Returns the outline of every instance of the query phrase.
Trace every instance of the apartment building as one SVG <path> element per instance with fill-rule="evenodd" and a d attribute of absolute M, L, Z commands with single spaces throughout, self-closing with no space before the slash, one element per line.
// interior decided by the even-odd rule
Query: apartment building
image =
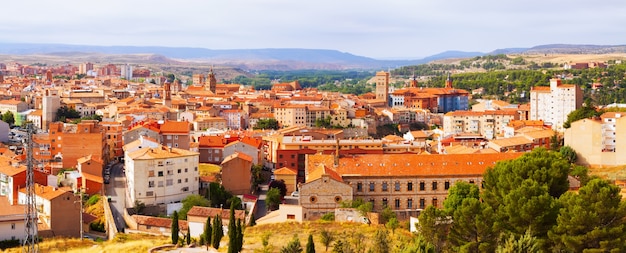
<path fill-rule="evenodd" d="M 128 192 L 132 204 L 138 201 L 148 205 L 179 202 L 189 194 L 197 194 L 199 189 L 198 160 L 199 153 L 177 148 L 173 148 L 161 145 L 155 147 L 151 147 L 137 146 L 137 149 L 133 151 L 125 150 L 125 164 Z"/>
<path fill-rule="evenodd" d="M 623 151 L 626 150 L 626 120 L 625 113 L 621 112 L 607 112 L 601 115 L 599 119 L 582 119 L 572 123 L 570 128 L 566 129 L 564 135 L 564 144 L 573 148 L 577 154 L 577 163 L 585 165 L 598 166 L 620 166 L 626 164 L 626 156 L 623 155 Z"/>
<path fill-rule="evenodd" d="M 354 199 L 359 198 L 372 203 L 375 211 L 380 211 L 388 206 L 398 214 L 399 218 L 408 219 L 408 215 L 417 215 L 419 211 L 430 205 L 441 207 L 448 193 L 448 189 L 453 186 L 455 182 L 462 181 L 478 185 L 482 185 L 482 176 L 486 169 L 493 166 L 499 161 L 515 159 L 524 153 L 498 153 L 494 154 L 462 154 L 440 155 L 395 154 L 373 155 L 359 155 L 340 157 L 336 157 L 332 155 L 308 155 L 307 160 L 307 171 L 312 171 L 321 165 L 334 169 L 344 182 L 352 187 Z M 300 192 L 301 199 L 306 199 L 310 197 Z M 331 201 L 321 204 L 331 204 L 335 202 Z"/>
<path fill-rule="evenodd" d="M 57 236 L 73 237 L 80 238 L 80 217 L 82 213 L 81 203 L 79 194 L 75 194 L 70 188 L 58 188 L 55 186 L 46 186 L 35 184 L 34 188 L 35 194 L 35 201 L 37 206 L 38 218 L 44 228 L 39 231 L 44 232 L 49 229 L 52 235 Z M 24 205 L 26 201 L 26 189 L 21 187 L 19 195 L 19 204 Z"/>
<path fill-rule="evenodd" d="M 551 125 L 552 129 L 560 132 L 564 132 L 563 123 L 567 120 L 567 116 L 573 111 L 581 107 L 583 102 L 583 93 L 579 86 L 575 85 L 569 85 L 561 84 L 561 79 L 550 79 L 550 86 L 540 86 L 532 87 L 530 93 L 530 111 L 529 120 L 543 120 L 547 125 Z"/>
<path fill-rule="evenodd" d="M 248 125 L 247 121 L 248 119 L 248 114 L 242 110 L 236 109 L 232 109 L 228 110 L 224 110 L 219 113 L 221 117 L 225 119 L 227 128 L 235 130 L 247 129 Z"/>
<path fill-rule="evenodd" d="M 470 133 L 479 134 L 488 139 L 495 139 L 496 137 L 503 136 L 505 127 L 513 120 L 518 120 L 519 115 L 515 111 L 509 110 L 498 110 L 496 111 L 485 111 L 481 112 L 475 111 L 455 111 L 446 113 L 443 118 L 443 126 L 444 134 L 447 135 L 463 133 Z"/>
<path fill-rule="evenodd" d="M 165 121 L 161 124 L 159 124 L 160 134 L 160 138 L 164 146 L 178 148 L 182 149 L 189 150 L 191 141 L 190 134 L 191 124 L 186 121 Z"/>
<path fill-rule="evenodd" d="M 26 215 L 24 211 L 26 206 L 20 205 L 11 205 L 5 196 L 0 196 L 0 241 L 13 240 L 22 240 L 25 236 L 25 225 Z"/>
<path fill-rule="evenodd" d="M 222 169 L 221 172 L 221 182 L 223 187 L 228 191 L 234 194 L 250 194 L 252 190 L 252 177 L 251 168 L 253 164 L 252 156 L 242 153 L 237 152 L 224 158 L 221 164 Z"/>
<path fill-rule="evenodd" d="M 3 114 L 9 111 L 13 113 L 14 116 L 20 112 L 22 112 L 28 110 L 28 104 L 22 101 L 18 100 L 1 100 L 0 103 L 0 114 Z"/>
<path fill-rule="evenodd" d="M 280 126 L 284 127 L 297 126 L 306 126 L 307 118 L 307 107 L 304 105 L 284 105 L 282 106 L 278 106 L 274 108 L 274 115 Z"/>
<path fill-rule="evenodd" d="M 262 158 L 261 154 L 262 140 L 251 137 L 246 136 L 239 140 L 226 144 L 223 148 L 223 156 L 229 156 L 238 152 L 243 153 L 251 157 L 253 164 L 262 164 Z"/>

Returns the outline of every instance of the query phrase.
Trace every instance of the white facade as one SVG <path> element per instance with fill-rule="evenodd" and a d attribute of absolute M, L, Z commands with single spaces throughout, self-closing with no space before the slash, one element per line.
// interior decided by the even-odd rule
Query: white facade
<path fill-rule="evenodd" d="M 24 238 L 25 230 L 25 213 L 16 213 L 10 214 L 0 215 L 0 241 L 11 240 L 21 240 Z M 4 207 L 4 205 L 9 205 L 6 203 L 2 203 L 0 206 Z M 17 209 L 12 207 L 8 207 L 12 209 Z M 18 207 L 23 208 L 23 205 Z"/>
<path fill-rule="evenodd" d="M 156 148 L 144 147 L 131 152 L 125 151 L 125 165 L 128 190 L 132 206 L 137 201 L 148 205 L 180 202 L 187 196 L 191 194 L 197 194 L 199 190 L 199 174 L 198 169 L 199 157 L 199 153 L 176 148 L 168 148 L 160 145 Z"/>
<path fill-rule="evenodd" d="M 57 90 L 45 90 L 45 93 L 42 99 L 42 128 L 40 129 L 47 130 L 48 128 L 48 124 L 55 120 L 57 111 L 60 107 L 60 97 Z"/>
<path fill-rule="evenodd" d="M 561 132 L 564 132 L 563 123 L 567 120 L 567 116 L 573 111 L 581 107 L 583 102 L 583 94 L 581 88 L 575 85 L 561 85 L 561 79 L 550 79 L 550 87 L 533 87 L 530 94 L 530 120 L 543 120 L 547 125 L 551 125 L 553 130 Z"/>

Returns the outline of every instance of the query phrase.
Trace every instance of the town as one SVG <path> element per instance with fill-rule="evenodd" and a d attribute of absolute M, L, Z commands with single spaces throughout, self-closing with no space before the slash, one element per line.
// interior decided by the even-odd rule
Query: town
<path fill-rule="evenodd" d="M 244 84 L 218 83 L 219 73 L 212 68 L 207 72 L 183 76 L 154 75 L 148 68 L 138 68 L 130 64 L 99 64 L 87 62 L 76 65 L 47 66 L 0 63 L 0 142 L 0 240 L 20 241 L 25 237 L 29 189 L 35 196 L 38 236 L 113 239 L 120 233 L 140 233 L 169 236 L 172 232 L 172 214 L 180 218 L 180 237 L 201 238 L 208 219 L 220 216 L 227 234 L 229 221 L 229 208 L 235 209 L 235 217 L 248 226 L 289 222 L 308 222 L 332 217 L 336 221 L 386 225 L 390 211 L 395 221 L 408 222 L 412 232 L 421 213 L 429 207 L 443 209 L 450 189 L 463 182 L 484 189 L 484 174 L 499 163 L 518 159 L 537 150 L 558 150 L 563 147 L 573 150 L 577 164 L 589 167 L 612 167 L 626 165 L 626 158 L 619 151 L 626 149 L 626 122 L 620 109 L 626 104 L 597 105 L 593 110 L 608 109 L 600 115 L 568 121 L 568 115 L 586 107 L 581 86 L 564 82 L 561 76 L 554 76 L 541 86 L 531 87 L 528 103 L 515 104 L 496 99 L 472 99 L 481 91 L 456 88 L 454 72 L 447 72 L 444 87 L 425 87 L 415 75 L 407 79 L 403 87 L 392 86 L 390 71 L 376 71 L 371 78 L 372 92 L 359 95 L 303 88 L 298 81 L 274 82 L 269 90 L 258 90 Z M 582 179 L 569 175 L 569 190 L 579 190 Z M 587 68 L 607 68 L 606 64 L 585 64 Z M 102 210 L 90 213 L 88 205 L 100 205 Z M 359 212 L 355 202 L 368 206 L 366 212 Z M 27 188 L 29 176 L 34 182 L 33 188 Z M 623 186 L 621 180 L 613 180 L 614 185 Z M 32 176 L 27 175 L 29 165 L 33 168 Z"/>

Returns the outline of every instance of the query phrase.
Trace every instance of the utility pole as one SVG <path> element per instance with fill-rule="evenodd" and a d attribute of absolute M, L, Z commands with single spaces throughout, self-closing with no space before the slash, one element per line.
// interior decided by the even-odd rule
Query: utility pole
<path fill-rule="evenodd" d="M 27 148 L 27 166 L 26 191 L 25 210 L 26 214 L 25 221 L 25 235 L 26 237 L 23 242 L 23 252 L 30 253 L 35 252 L 39 252 L 37 223 L 38 217 L 35 194 L 34 173 L 34 169 L 33 146 L 34 146 L 33 137 L 34 127 L 32 123 L 27 123 L 27 138 L 26 142 Z"/>

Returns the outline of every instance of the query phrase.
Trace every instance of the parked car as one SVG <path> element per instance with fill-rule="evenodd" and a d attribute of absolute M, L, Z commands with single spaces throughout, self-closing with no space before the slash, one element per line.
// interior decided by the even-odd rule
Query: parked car
<path fill-rule="evenodd" d="M 295 191 L 291 193 L 291 197 L 299 197 L 299 192 L 297 191 Z"/>

